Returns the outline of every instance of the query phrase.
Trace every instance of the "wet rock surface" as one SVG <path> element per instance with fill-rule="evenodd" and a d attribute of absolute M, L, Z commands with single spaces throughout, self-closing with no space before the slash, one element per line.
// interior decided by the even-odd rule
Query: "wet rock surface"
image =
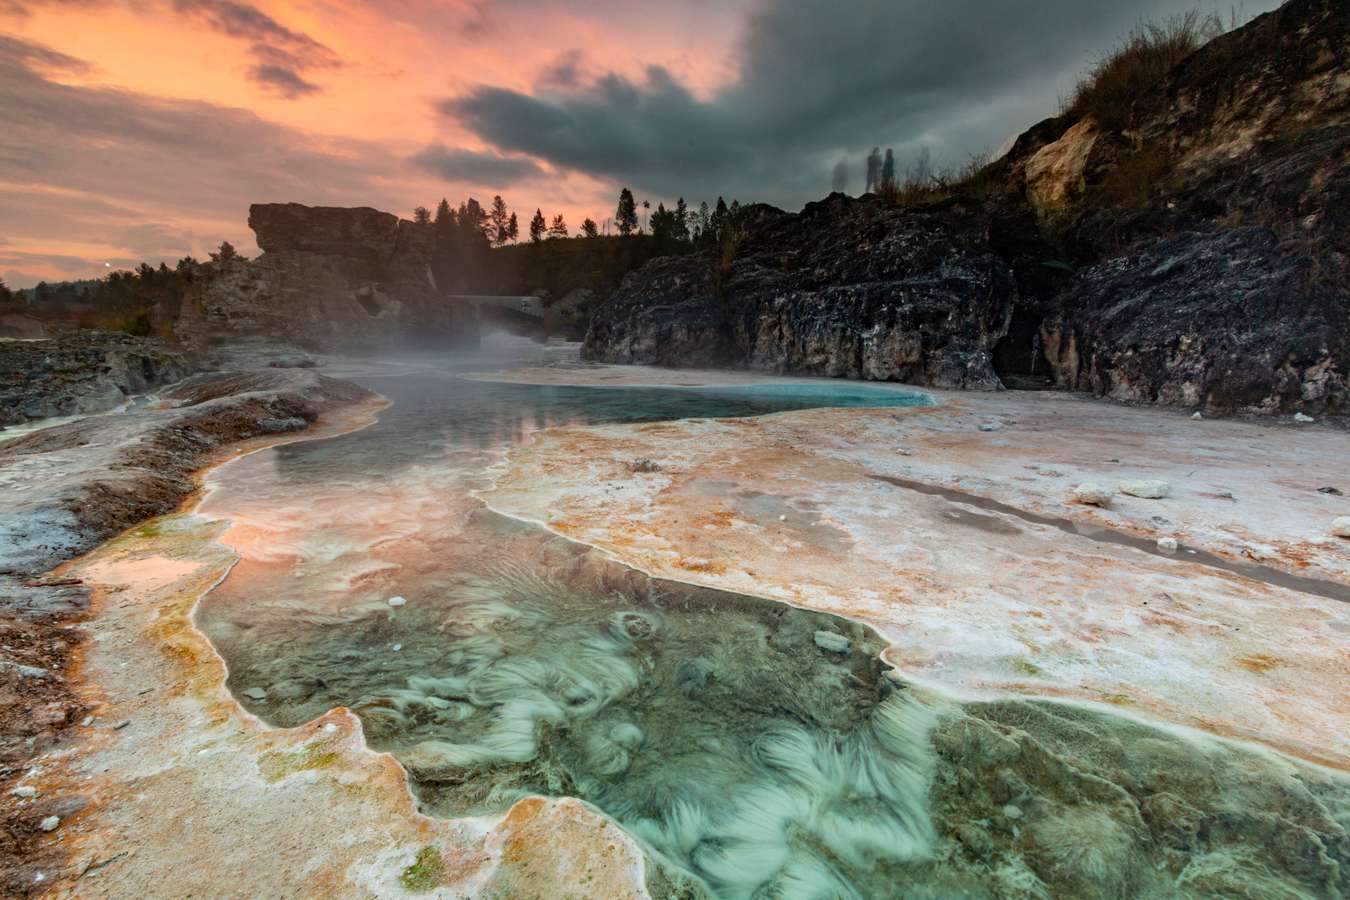
<path fill-rule="evenodd" d="M 183 349 L 152 338 L 142 338 L 116 332 L 70 331 L 39 341 L 0 341 L 0 440 L 4 440 L 3 427 L 40 419 L 88 414 L 110 410 L 133 396 L 184 378 L 199 367 Z"/>
<path fill-rule="evenodd" d="M 75 627 L 88 608 L 88 594 L 79 580 L 43 574 L 145 519 L 172 511 L 195 487 L 193 473 L 235 440 L 295 430 L 315 420 L 322 411 L 370 397 L 366 391 L 307 370 L 270 370 L 254 373 L 220 373 L 192 376 L 162 395 L 169 408 L 132 410 L 118 416 L 93 416 L 0 443 L 0 604 L 0 641 L 4 646 L 0 685 L 0 786 L 6 793 L 28 771 L 28 761 L 58 744 L 67 730 L 83 722 L 86 704 L 68 680 L 68 669 L 85 637 Z M 38 843 L 44 818 L 76 812 L 85 801 L 67 792 L 21 799 L 5 807 L 0 854 L 0 890 L 14 897 L 34 890 L 33 871 L 58 867 L 61 847 Z M 157 343 L 83 333 L 74 337 L 75 354 L 61 359 L 106 358 L 106 347 L 160 364 L 152 371 L 180 377 L 189 370 L 181 354 L 164 351 Z M 75 369 L 75 384 L 108 379 L 107 363 L 95 363 L 91 370 Z M 144 370 L 131 367 L 138 379 Z"/>
<path fill-rule="evenodd" d="M 918 384 L 988 390 L 1001 387 L 992 367 L 992 349 L 1005 334 L 1018 289 L 1012 268 L 988 243 L 989 215 L 979 206 L 956 204 L 920 210 L 895 208 L 875 197 L 852 200 L 837 193 L 792 215 L 765 206 L 749 207 L 742 216 L 744 232 L 730 260 L 706 253 L 658 259 L 636 272 L 595 312 L 583 351 L 588 360 L 685 366 L 735 365 L 763 371 L 904 381 Z"/>

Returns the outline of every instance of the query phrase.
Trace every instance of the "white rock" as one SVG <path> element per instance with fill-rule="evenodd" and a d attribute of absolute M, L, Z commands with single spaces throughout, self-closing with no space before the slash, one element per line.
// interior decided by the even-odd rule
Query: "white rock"
<path fill-rule="evenodd" d="M 404 606 L 407 602 L 406 598 L 399 596 L 392 596 L 387 601 L 388 605 L 392 607 L 399 607 Z"/>
<path fill-rule="evenodd" d="M 1198 420 L 1203 419 L 1202 414 L 1198 411 L 1190 417 L 1194 420 Z"/>
<path fill-rule="evenodd" d="M 829 652 L 846 653 L 850 651 L 851 643 L 846 637 L 833 632 L 819 630 L 814 633 L 814 643 L 820 648 Z"/>
<path fill-rule="evenodd" d="M 257 701 L 265 701 L 267 698 L 267 693 L 263 688 L 254 686 L 247 688 L 242 692 L 245 696 Z"/>
<path fill-rule="evenodd" d="M 1311 423 L 1315 421 L 1314 417 L 1308 416 L 1300 412 L 1296 412 L 1293 417 L 1294 421 L 1300 423 Z"/>
<path fill-rule="evenodd" d="M 29 786 L 20 786 L 15 788 L 11 791 L 12 795 L 20 798 L 29 799 L 34 798 L 38 793 L 35 787 Z"/>
<path fill-rule="evenodd" d="M 39 826 L 43 832 L 50 832 L 56 829 L 60 823 L 60 817 L 53 815 L 42 819 Z"/>
<path fill-rule="evenodd" d="M 1157 546 L 1160 551 L 1167 553 L 1175 553 L 1178 549 L 1179 545 L 1176 539 L 1171 537 L 1162 537 L 1157 540 Z"/>
<path fill-rule="evenodd" d="M 1001 423 L 995 422 L 987 422 L 985 423 L 981 423 L 978 427 L 981 432 L 992 432 L 999 431 L 1002 427 Z"/>
<path fill-rule="evenodd" d="M 391 650 L 394 652 L 399 652 L 402 648 L 402 644 L 396 643 L 391 646 Z"/>
<path fill-rule="evenodd" d="M 1135 480 L 1120 483 L 1119 489 L 1122 493 L 1139 498 L 1150 499 L 1161 499 L 1167 497 L 1170 492 L 1170 486 L 1167 482 L 1158 480 Z"/>
<path fill-rule="evenodd" d="M 784 523 L 787 519 L 787 515 L 780 515 L 779 517 L 779 521 Z"/>
<path fill-rule="evenodd" d="M 1079 503 L 1103 507 L 1109 506 L 1113 493 L 1110 489 L 1100 485 L 1089 483 L 1079 485 L 1073 489 L 1072 496 L 1075 501 Z"/>
<path fill-rule="evenodd" d="M 1345 538 L 1350 538 L 1350 517 L 1337 517 L 1332 524 L 1332 534 L 1338 537 Z"/>

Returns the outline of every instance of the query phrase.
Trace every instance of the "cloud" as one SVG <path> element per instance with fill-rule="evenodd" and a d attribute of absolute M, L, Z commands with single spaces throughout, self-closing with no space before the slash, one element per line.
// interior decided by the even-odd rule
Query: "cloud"
<path fill-rule="evenodd" d="M 249 42 L 256 64 L 248 70 L 249 77 L 257 83 L 291 99 L 320 91 L 320 87 L 302 76 L 309 70 L 338 67 L 342 63 L 331 49 L 307 35 L 289 28 L 252 5 L 225 0 L 175 0 L 174 5 L 181 12 L 196 16 L 218 32 Z"/>
<path fill-rule="evenodd" d="M 531 93 L 486 84 L 440 103 L 440 111 L 502 151 L 530 154 L 565 168 L 620 181 L 662 195 L 710 196 L 719 193 L 792 205 L 822 195 L 830 186 L 830 171 L 843 153 L 856 160 L 875 144 L 897 146 L 903 158 L 926 144 L 939 163 L 958 164 L 969 154 L 999 146 L 1007 136 L 1052 113 L 1073 77 L 1138 21 L 1191 9 L 1195 0 L 1149 0 L 1127 5 L 1110 0 L 1046 0 L 1032 5 L 979 0 L 859 0 L 842 7 L 833 0 L 763 0 L 747 20 L 737 59 L 738 78 L 704 99 L 660 65 L 651 65 L 639 79 L 611 73 L 581 84 L 565 77 L 579 72 L 579 60 L 562 59 L 555 77 L 542 79 Z M 1262 9 L 1275 6 L 1274 0 L 1260 0 Z"/>
<path fill-rule="evenodd" d="M 308 135 L 261 118 L 249 111 L 198 101 L 166 99 L 102 87 L 63 84 L 45 76 L 36 64 L 62 60 L 46 48 L 9 38 L 0 59 L 0 197 L 0 233 L 56 249 L 52 254 L 28 253 L 10 246 L 0 264 L 29 272 L 46 269 L 88 275 L 91 269 L 69 270 L 73 266 L 102 266 L 94 252 L 129 258 L 174 259 L 188 251 L 198 254 L 225 238 L 247 252 L 253 241 L 245 225 L 249 202 L 292 201 L 328 205 L 379 205 L 389 209 L 411 208 L 426 179 L 396 153 L 374 142 Z"/>
<path fill-rule="evenodd" d="M 544 174 L 543 170 L 532 160 L 527 158 L 503 156 L 493 153 L 483 153 L 436 144 L 427 147 L 410 157 L 410 163 L 449 182 L 491 186 L 495 188 L 504 188 L 523 180 Z"/>
<path fill-rule="evenodd" d="M 44 46 L 28 42 L 12 35 L 0 34 L 0 59 L 10 59 L 12 63 L 37 71 L 61 71 L 75 73 L 87 72 L 90 68 L 89 63 Z"/>

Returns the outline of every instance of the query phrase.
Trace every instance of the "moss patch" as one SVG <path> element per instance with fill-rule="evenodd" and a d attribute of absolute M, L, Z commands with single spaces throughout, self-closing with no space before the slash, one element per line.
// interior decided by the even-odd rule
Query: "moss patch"
<path fill-rule="evenodd" d="M 427 891 L 440 882 L 444 867 L 441 856 L 434 846 L 428 845 L 419 851 L 413 863 L 402 871 L 399 877 L 399 881 L 405 889 L 415 892 Z"/>

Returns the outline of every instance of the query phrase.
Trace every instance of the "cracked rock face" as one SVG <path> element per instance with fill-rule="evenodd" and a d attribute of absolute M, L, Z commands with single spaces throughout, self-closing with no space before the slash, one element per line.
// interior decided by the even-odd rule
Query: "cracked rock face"
<path fill-rule="evenodd" d="M 763 371 L 897 381 L 936 386 L 991 390 L 1001 387 L 991 365 L 993 345 L 1005 334 L 1018 289 L 1010 266 L 988 245 L 988 217 L 982 210 L 956 204 L 901 210 L 873 197 L 852 200 L 838 193 L 793 215 L 760 205 L 745 210 L 745 233 L 729 262 L 705 253 L 658 259 L 632 274 L 594 315 L 583 353 L 591 360 L 683 366 L 737 365 Z"/>
<path fill-rule="evenodd" d="M 1350 309 L 1333 288 L 1310 284 L 1297 262 L 1281 252 L 1275 233 L 1265 228 L 1242 228 L 1212 233 L 1190 233 L 1084 270 L 1078 275 L 1059 315 L 1050 317 L 1041 328 L 1045 352 L 1061 385 L 1118 399 L 1200 407 L 1218 412 L 1324 411 L 1342 409 L 1347 403 L 1345 376 L 1338 363 L 1350 357 Z"/>

